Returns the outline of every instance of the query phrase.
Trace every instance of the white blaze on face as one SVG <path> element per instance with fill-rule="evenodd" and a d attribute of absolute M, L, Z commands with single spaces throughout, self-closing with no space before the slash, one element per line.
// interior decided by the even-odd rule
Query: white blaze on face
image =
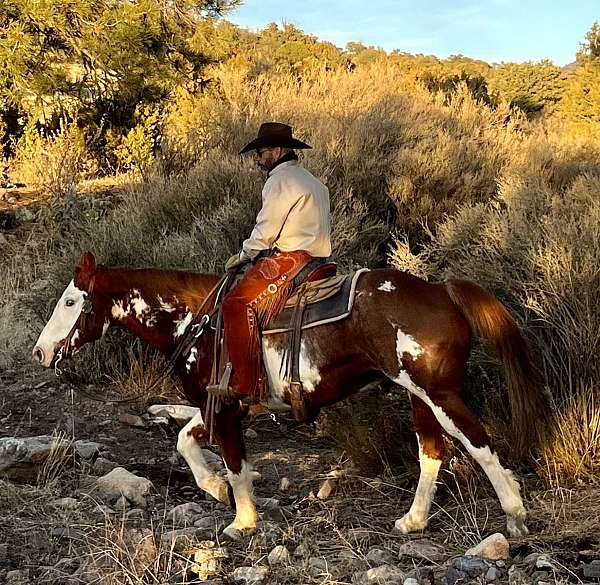
<path fill-rule="evenodd" d="M 49 367 L 54 357 L 59 343 L 65 339 L 75 324 L 81 313 L 84 301 L 87 293 L 79 289 L 75 286 L 72 280 L 63 293 L 55 307 L 52 315 L 40 335 L 35 346 L 43 351 L 43 359 L 39 363 L 45 367 Z"/>

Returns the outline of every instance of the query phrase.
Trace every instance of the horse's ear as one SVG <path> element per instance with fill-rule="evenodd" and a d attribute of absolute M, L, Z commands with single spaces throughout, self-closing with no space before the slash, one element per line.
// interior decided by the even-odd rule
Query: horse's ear
<path fill-rule="evenodd" d="M 92 252 L 86 251 L 80 258 L 78 265 L 75 267 L 74 276 L 74 282 L 77 287 L 78 288 L 85 291 L 89 291 L 89 287 L 96 270 L 96 260 Z"/>

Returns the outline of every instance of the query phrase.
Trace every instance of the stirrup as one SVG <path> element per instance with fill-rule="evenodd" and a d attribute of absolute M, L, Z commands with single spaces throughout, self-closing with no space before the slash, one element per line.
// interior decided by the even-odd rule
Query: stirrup
<path fill-rule="evenodd" d="M 230 380 L 233 368 L 231 362 L 227 362 L 224 369 L 223 375 L 219 384 L 210 384 L 206 386 L 207 393 L 220 398 L 229 399 L 236 398 L 236 394 L 229 385 Z"/>

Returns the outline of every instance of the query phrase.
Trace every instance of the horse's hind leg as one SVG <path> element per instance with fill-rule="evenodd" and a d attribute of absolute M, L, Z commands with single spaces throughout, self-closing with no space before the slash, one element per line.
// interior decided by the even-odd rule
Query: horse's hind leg
<path fill-rule="evenodd" d="M 411 401 L 414 425 L 417 436 L 419 451 L 420 477 L 413 502 L 408 512 L 395 522 L 395 529 L 405 534 L 425 529 L 428 523 L 429 514 L 435 493 L 437 476 L 444 457 L 445 450 L 442 429 L 430 408 L 417 396 L 411 394 Z"/>
<path fill-rule="evenodd" d="M 507 531 L 512 536 L 523 536 L 528 533 L 525 523 L 526 513 L 520 494 L 520 488 L 511 471 L 502 467 L 496 454 L 491 451 L 487 434 L 481 424 L 465 405 L 458 389 L 438 392 L 431 399 L 424 390 L 413 384 L 409 390 L 418 396 L 428 405 L 443 428 L 448 434 L 460 441 L 471 455 L 482 467 L 492 484 L 500 501 L 502 507 L 507 516 Z"/>
<path fill-rule="evenodd" d="M 206 430 L 202 416 L 199 411 L 180 431 L 178 436 L 177 447 L 178 452 L 182 455 L 188 464 L 193 474 L 198 487 L 205 491 L 220 501 L 228 505 L 230 504 L 228 492 L 228 486 L 226 482 L 209 468 L 204 458 L 198 439 L 206 434 Z"/>

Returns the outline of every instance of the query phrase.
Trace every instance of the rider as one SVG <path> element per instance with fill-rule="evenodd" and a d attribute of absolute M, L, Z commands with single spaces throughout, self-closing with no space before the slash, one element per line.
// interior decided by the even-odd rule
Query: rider
<path fill-rule="evenodd" d="M 312 147 L 293 137 L 291 127 L 285 124 L 270 122 L 261 124 L 257 137 L 243 148 L 239 154 L 255 151 L 257 165 L 268 174 L 262 192 L 262 207 L 256 218 L 256 224 L 249 237 L 243 243 L 241 252 L 230 257 L 225 266 L 228 271 L 235 270 L 252 261 L 253 266 L 225 296 L 222 307 L 226 345 L 232 369 L 228 392 L 240 397 L 261 398 L 266 390 L 266 380 L 261 378 L 262 367 L 259 332 L 282 307 L 293 285 L 293 280 L 304 267 L 315 258 L 325 258 L 331 255 L 329 193 L 325 185 L 300 165 L 294 149 L 307 149 Z M 214 392 L 220 386 L 210 386 Z"/>

